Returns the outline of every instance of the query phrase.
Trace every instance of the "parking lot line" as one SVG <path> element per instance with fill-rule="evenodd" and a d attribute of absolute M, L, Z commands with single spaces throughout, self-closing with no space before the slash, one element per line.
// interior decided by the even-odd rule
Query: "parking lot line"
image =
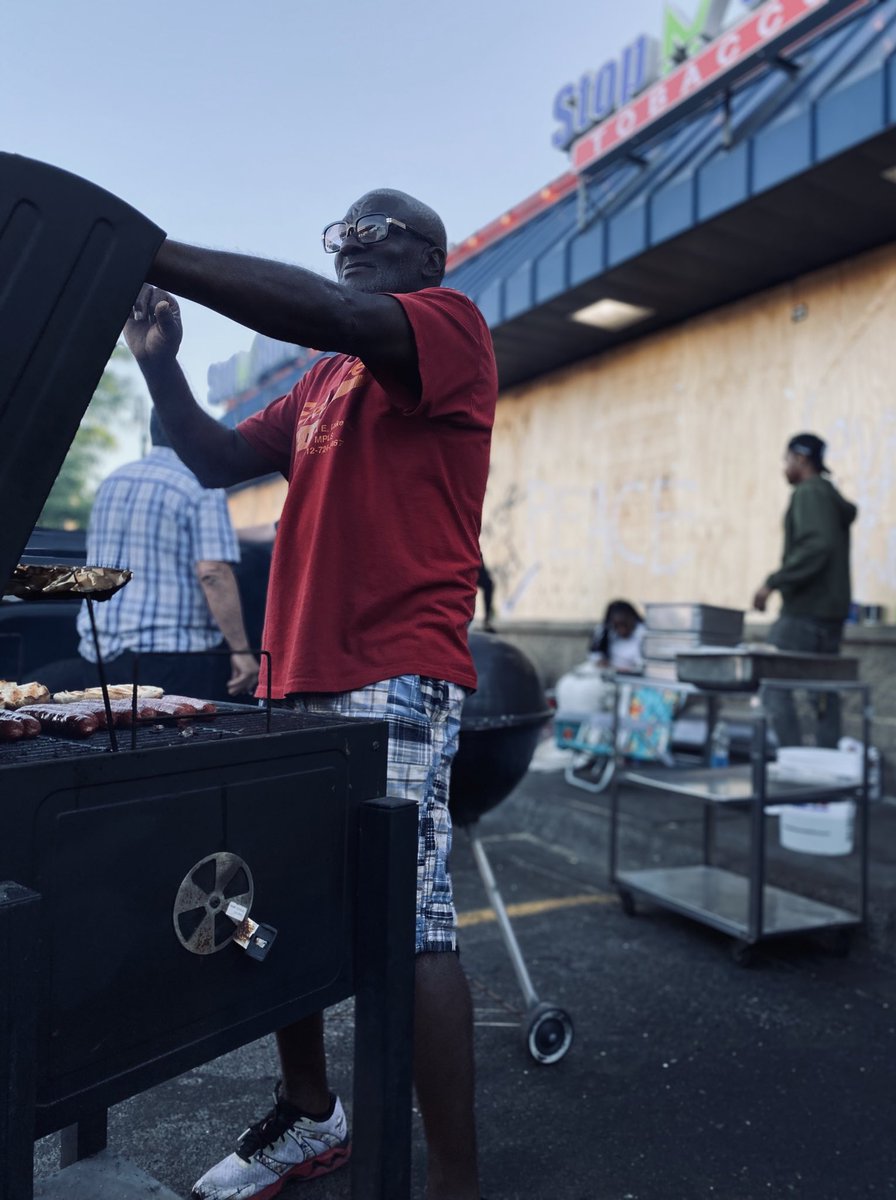
<path fill-rule="evenodd" d="M 511 904 L 506 906 L 507 913 L 510 918 L 536 915 L 555 910 L 589 905 L 613 903 L 617 901 L 617 896 L 607 893 L 589 893 L 578 895 Z M 492 907 L 473 910 L 458 914 L 458 928 L 466 928 L 496 920 L 496 915 Z"/>

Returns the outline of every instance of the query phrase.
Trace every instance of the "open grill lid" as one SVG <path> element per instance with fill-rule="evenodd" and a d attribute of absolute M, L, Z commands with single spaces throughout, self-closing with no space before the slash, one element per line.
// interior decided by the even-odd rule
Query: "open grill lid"
<path fill-rule="evenodd" d="M 0 478 L 0 494 L 6 509 L 0 527 L 0 590 L 12 574 L 52 486 L 164 234 L 159 228 L 113 195 L 70 173 L 18 155 L 0 153 Z"/>

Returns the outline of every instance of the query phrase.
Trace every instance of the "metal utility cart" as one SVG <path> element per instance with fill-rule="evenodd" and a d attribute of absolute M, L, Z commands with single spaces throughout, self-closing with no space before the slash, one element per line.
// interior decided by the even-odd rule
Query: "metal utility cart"
<path fill-rule="evenodd" d="M 814 693 L 837 691 L 859 697 L 861 707 L 863 754 L 860 782 L 826 782 L 773 778 L 768 770 L 771 757 L 769 720 L 762 709 L 757 715 L 750 762 L 721 768 L 701 766 L 679 769 L 618 763 L 611 790 L 609 872 L 625 912 L 634 914 L 637 900 L 645 900 L 718 929 L 734 938 L 732 953 L 736 962 L 746 965 L 756 944 L 768 938 L 828 930 L 835 949 L 846 953 L 852 931 L 866 921 L 868 830 L 868 752 L 871 716 L 869 687 L 854 682 L 800 680 L 762 680 L 757 687 L 763 704 L 771 690 L 796 688 Z M 847 910 L 770 884 L 766 880 L 766 818 L 770 806 L 811 804 L 848 799 L 856 801 L 857 876 L 855 906 Z M 636 789 L 692 798 L 703 805 L 701 860 L 687 865 L 619 869 L 620 791 L 622 783 Z M 748 818 L 747 873 L 736 872 L 714 864 L 716 814 L 723 808 L 741 810 Z"/>

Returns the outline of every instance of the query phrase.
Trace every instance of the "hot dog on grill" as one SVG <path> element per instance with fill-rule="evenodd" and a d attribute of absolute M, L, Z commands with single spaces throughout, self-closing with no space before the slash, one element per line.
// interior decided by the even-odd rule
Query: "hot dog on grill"
<path fill-rule="evenodd" d="M 177 695 L 170 695 L 166 694 L 162 699 L 153 701 L 153 703 L 158 704 L 166 701 L 170 703 L 186 707 L 187 711 L 207 716 L 214 715 L 217 711 L 216 705 L 212 702 L 194 698 Z"/>
<path fill-rule="evenodd" d="M 130 699 L 114 699 L 109 702 L 116 726 L 128 727 L 132 726 L 133 706 Z M 136 713 L 138 722 L 158 716 L 158 700 L 148 701 L 138 699 Z"/>
<path fill-rule="evenodd" d="M 87 700 L 62 704 L 53 704 L 52 707 L 61 709 L 70 714 L 91 715 L 97 720 L 97 729 L 104 730 L 108 728 L 108 720 L 103 701 Z M 113 724 L 117 724 L 113 710 Z"/>
<path fill-rule="evenodd" d="M 207 711 L 202 707 L 206 702 L 179 696 L 172 696 L 166 695 L 158 699 L 153 699 L 152 704 L 160 715 L 199 717 L 210 715 L 216 711 L 214 705 L 210 705 L 211 712 Z"/>
<path fill-rule="evenodd" d="M 43 733 L 57 736 L 72 737 L 87 737 L 96 732 L 99 727 L 97 716 L 89 710 L 83 711 L 78 705 L 49 704 L 28 705 L 17 711 L 37 719 Z"/>
<path fill-rule="evenodd" d="M 0 741 L 6 742 L 34 737 L 40 734 L 41 728 L 39 721 L 33 717 L 16 712 L 0 711 Z"/>

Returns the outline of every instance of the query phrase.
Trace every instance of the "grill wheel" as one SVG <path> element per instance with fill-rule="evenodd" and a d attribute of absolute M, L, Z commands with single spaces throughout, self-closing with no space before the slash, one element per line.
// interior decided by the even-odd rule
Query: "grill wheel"
<path fill-rule="evenodd" d="M 236 855 L 228 852 L 220 852 L 206 857 L 192 867 L 180 885 L 175 900 L 173 914 L 175 932 L 183 947 L 193 954 L 206 955 L 215 953 L 230 944 L 238 926 L 225 913 L 228 904 L 235 901 L 249 912 L 255 891 L 252 876 L 246 863 Z"/>

